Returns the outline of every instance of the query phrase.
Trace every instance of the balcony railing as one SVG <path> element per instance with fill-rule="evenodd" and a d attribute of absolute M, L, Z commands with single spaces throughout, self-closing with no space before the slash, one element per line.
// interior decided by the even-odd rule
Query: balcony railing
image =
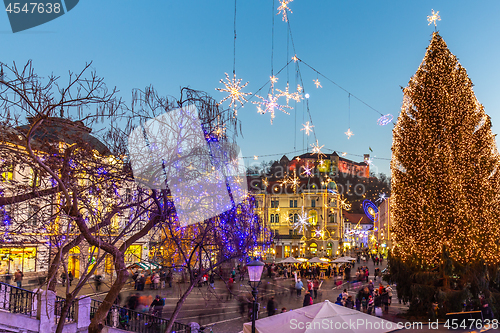
<path fill-rule="evenodd" d="M 70 306 L 66 315 L 65 320 L 66 323 L 75 322 L 76 320 L 76 302 L 72 302 L 71 306 Z M 55 309 L 55 315 L 60 317 L 61 315 L 62 309 L 66 303 L 66 299 L 56 296 Z"/>
<path fill-rule="evenodd" d="M 163 333 L 168 325 L 169 320 L 148 314 L 113 305 L 105 320 L 105 325 L 133 332 L 144 333 Z M 173 326 L 173 331 L 177 333 L 190 333 L 191 331 L 190 326 L 175 322 Z M 92 319 L 102 302 L 92 299 L 91 306 L 90 317 Z"/>
<path fill-rule="evenodd" d="M 2 309 L 12 313 L 17 313 L 27 315 L 31 317 L 36 317 L 36 309 L 35 305 L 36 299 L 36 294 L 30 291 L 20 288 L 1 282 L 0 283 L 0 309 Z"/>

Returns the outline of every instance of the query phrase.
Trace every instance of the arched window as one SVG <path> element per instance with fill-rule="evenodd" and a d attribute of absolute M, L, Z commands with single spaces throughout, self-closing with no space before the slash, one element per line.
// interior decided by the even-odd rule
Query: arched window
<path fill-rule="evenodd" d="M 270 223 L 274 223 L 274 214 L 271 214 L 270 217 Z"/>
<path fill-rule="evenodd" d="M 298 221 L 298 214 L 294 214 L 293 218 L 293 222 L 295 225 Z"/>
<path fill-rule="evenodd" d="M 318 221 L 317 214 L 318 213 L 314 210 L 312 210 L 311 212 L 310 210 L 309 217 L 310 219 L 309 220 L 312 226 L 316 226 Z"/>
<path fill-rule="evenodd" d="M 275 214 L 275 223 L 279 223 L 279 214 Z"/>

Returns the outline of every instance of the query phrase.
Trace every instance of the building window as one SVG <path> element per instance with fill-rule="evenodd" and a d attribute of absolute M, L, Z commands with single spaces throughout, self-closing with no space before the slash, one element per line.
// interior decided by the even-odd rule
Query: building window
<path fill-rule="evenodd" d="M 35 205 L 30 205 L 29 208 L 29 219 L 31 223 L 32 226 L 37 226 L 39 222 L 39 207 Z"/>
<path fill-rule="evenodd" d="M 330 223 L 337 223 L 337 221 L 336 214 L 330 214 Z"/>
<path fill-rule="evenodd" d="M 293 208 L 293 200 L 290 200 L 290 208 Z"/>
<path fill-rule="evenodd" d="M 270 217 L 270 223 L 274 223 L 274 214 L 271 214 Z"/>
<path fill-rule="evenodd" d="M 296 224 L 298 223 L 298 214 L 294 214 L 293 219 L 293 223 Z"/>
<path fill-rule="evenodd" d="M 14 167 L 13 165 L 6 167 L 6 170 L 2 170 L 1 174 L 0 172 L 0 177 L 1 181 L 5 182 L 14 180 L 13 179 L 13 175 Z"/>
<path fill-rule="evenodd" d="M 279 223 L 279 214 L 275 214 L 275 223 Z"/>
<path fill-rule="evenodd" d="M 289 230 L 289 236 L 292 236 L 293 234 L 293 230 Z"/>
<path fill-rule="evenodd" d="M 255 200 L 255 208 L 259 208 L 259 201 L 257 200 Z"/>
<path fill-rule="evenodd" d="M 36 272 L 36 247 L 5 247 L 0 249 L 0 272 L 4 273 L 7 272 L 13 273 L 18 269 L 22 271 L 23 273 L 28 272 Z"/>
<path fill-rule="evenodd" d="M 315 199 L 311 199 L 311 207 L 316 207 L 316 200 Z"/>
<path fill-rule="evenodd" d="M 311 224 L 311 225 L 316 226 L 318 221 L 317 214 L 317 212 L 313 210 L 309 214 L 310 220 L 309 220 Z"/>
<path fill-rule="evenodd" d="M 31 168 L 30 171 L 29 182 L 29 186 L 32 187 L 39 187 L 41 184 L 40 174 L 38 172 Z"/>

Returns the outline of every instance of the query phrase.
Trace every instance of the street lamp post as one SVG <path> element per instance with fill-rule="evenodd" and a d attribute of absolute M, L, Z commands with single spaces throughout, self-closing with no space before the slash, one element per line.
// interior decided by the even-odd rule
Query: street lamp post
<path fill-rule="evenodd" d="M 247 265 L 249 277 L 249 284 L 252 288 L 253 303 L 252 306 L 252 333 L 256 333 L 255 327 L 256 309 L 258 289 L 257 289 L 261 282 L 261 277 L 264 267 L 264 263 L 257 260 L 255 260 L 248 264 Z"/>

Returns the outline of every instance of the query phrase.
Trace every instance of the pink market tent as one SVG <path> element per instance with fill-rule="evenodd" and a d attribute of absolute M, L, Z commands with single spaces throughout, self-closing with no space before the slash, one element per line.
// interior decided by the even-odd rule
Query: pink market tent
<path fill-rule="evenodd" d="M 364 333 L 382 333 L 389 332 L 404 328 L 395 323 L 352 309 L 337 305 L 326 300 L 322 302 L 269 317 L 264 318 L 256 321 L 256 333 L 318 333 L 338 331 L 341 332 Z M 243 324 L 243 333 L 251 333 L 252 322 Z"/>

